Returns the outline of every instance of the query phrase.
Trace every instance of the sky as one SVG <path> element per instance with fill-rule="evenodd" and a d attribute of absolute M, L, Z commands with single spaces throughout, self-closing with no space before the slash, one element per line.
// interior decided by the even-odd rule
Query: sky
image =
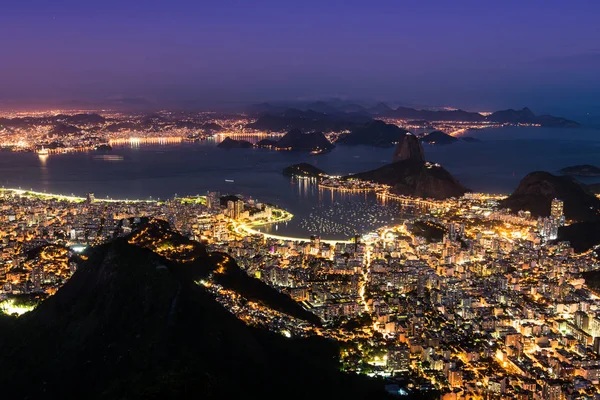
<path fill-rule="evenodd" d="M 3 0 L 0 7 L 0 105 L 119 104 L 152 104 L 166 107 L 222 105 L 284 100 L 340 98 L 424 106 L 452 106 L 481 111 L 529 106 L 536 110 L 597 109 L 600 105 L 600 30 L 598 23 L 600 1 L 510 0 L 495 1 L 411 0 L 334 1 L 206 0 L 184 1 L 123 0 L 119 1 Z"/>

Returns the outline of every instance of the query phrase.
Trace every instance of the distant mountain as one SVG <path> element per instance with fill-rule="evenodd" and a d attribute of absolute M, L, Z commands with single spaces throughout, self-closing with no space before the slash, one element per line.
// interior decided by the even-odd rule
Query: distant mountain
<path fill-rule="evenodd" d="M 320 178 L 328 175 L 322 170 L 318 168 L 311 164 L 305 163 L 298 163 L 300 164 L 295 164 L 287 167 L 282 171 L 283 175 L 290 176 L 296 176 L 309 177 Z"/>
<path fill-rule="evenodd" d="M 235 140 L 228 137 L 226 137 L 223 141 L 216 146 L 216 147 L 225 149 L 244 148 L 251 148 L 255 146 L 251 143 L 247 141 L 243 140 Z"/>
<path fill-rule="evenodd" d="M 424 110 L 419 110 L 412 108 L 400 107 L 388 114 L 387 116 L 404 119 L 411 120 L 436 121 L 456 121 L 479 122 L 484 121 L 485 117 L 479 113 L 469 112 L 461 110 L 442 111 Z"/>
<path fill-rule="evenodd" d="M 423 148 L 420 143 L 416 136 L 409 132 L 408 131 L 401 139 L 398 143 L 395 149 L 392 161 L 394 162 L 410 160 L 423 163 L 425 161 Z"/>
<path fill-rule="evenodd" d="M 206 131 L 211 132 L 221 132 L 223 129 L 223 127 L 217 123 L 213 122 L 209 122 L 201 125 L 201 128 Z"/>
<path fill-rule="evenodd" d="M 392 186 L 392 191 L 398 194 L 425 198 L 444 199 L 452 197 L 460 197 L 469 190 L 461 184 L 447 171 L 441 166 L 412 159 L 406 159 L 397 161 L 374 170 L 356 174 L 345 177 L 347 179 L 351 178 L 371 181 Z"/>
<path fill-rule="evenodd" d="M 389 114 L 394 111 L 391 107 L 384 103 L 381 102 L 376 105 L 367 109 L 368 112 L 375 115 L 380 115 L 384 116 Z"/>
<path fill-rule="evenodd" d="M 536 119 L 536 115 L 528 108 L 524 108 L 521 110 L 516 110 L 512 109 L 497 111 L 493 113 L 488 116 L 488 120 L 496 122 L 507 123 L 534 123 Z"/>
<path fill-rule="evenodd" d="M 68 282 L 35 310 L 18 318 L 0 317 L 0 365 L 3 369 L 0 379 L 3 397 L 13 399 L 65 398 L 94 399 L 158 399 L 165 398 L 196 399 L 269 398 L 279 398 L 283 392 L 288 399 L 386 398 L 382 383 L 367 378 L 339 372 L 336 344 L 318 337 L 305 339 L 290 338 L 258 328 L 248 326 L 220 305 L 204 287 L 195 283 L 218 270 L 224 287 L 259 304 L 261 308 L 270 308 L 282 296 L 301 309 L 294 301 L 233 266 L 231 257 L 217 253 L 208 253 L 198 242 L 191 242 L 162 224 L 151 224 L 135 231 L 133 235 L 86 251 L 87 259 Z M 162 257 L 157 252 L 170 247 L 169 258 Z"/>
<path fill-rule="evenodd" d="M 591 165 L 584 164 L 586 165 L 578 165 L 566 167 L 558 171 L 560 173 L 564 175 L 576 176 L 587 177 L 596 177 L 600 176 L 600 168 L 595 166 Z"/>
<path fill-rule="evenodd" d="M 56 135 L 61 136 L 65 135 L 74 134 L 81 132 L 81 129 L 75 126 L 66 124 L 64 123 L 58 123 L 50 130 L 49 134 L 52 135 Z"/>
<path fill-rule="evenodd" d="M 371 117 L 359 114 L 343 113 L 329 114 L 312 110 L 305 111 L 296 109 L 288 109 L 281 113 L 270 113 L 262 115 L 253 123 L 247 125 L 248 128 L 257 129 L 265 131 L 281 132 L 296 129 L 306 132 L 311 132 L 318 131 L 325 132 L 349 130 L 371 121 Z"/>
<path fill-rule="evenodd" d="M 564 214 L 567 219 L 579 221 L 594 220 L 598 218 L 598 210 L 600 210 L 600 200 L 585 187 L 574 179 L 566 176 L 556 176 L 547 172 L 537 171 L 529 174 L 523 178 L 514 192 L 507 198 L 501 202 L 501 206 L 510 209 L 515 212 L 521 210 L 528 210 L 535 216 L 549 216 L 551 203 L 554 198 L 558 198 L 564 202 Z"/>
<path fill-rule="evenodd" d="M 338 144 L 351 145 L 367 145 L 381 147 L 385 147 L 392 146 L 400 141 L 408 131 L 392 124 L 388 124 L 379 120 L 375 120 L 363 125 L 355 127 L 350 133 L 340 135 L 336 143 Z"/>
<path fill-rule="evenodd" d="M 276 147 L 280 149 L 285 149 L 297 151 L 318 151 L 316 150 L 327 151 L 332 150 L 335 146 L 327 140 L 323 133 L 319 132 L 308 133 L 304 133 L 297 129 L 295 129 L 290 131 L 285 135 L 276 143 Z"/>
<path fill-rule="evenodd" d="M 68 115 L 60 114 L 53 117 L 58 121 L 63 122 L 67 124 L 82 125 L 97 125 L 102 124 L 106 122 L 106 118 L 98 114 L 94 113 L 79 113 L 81 114 Z"/>
<path fill-rule="evenodd" d="M 460 140 L 456 138 L 441 131 L 437 130 L 423 136 L 420 140 L 423 142 L 430 144 L 445 145 L 454 143 Z"/>
<path fill-rule="evenodd" d="M 518 110 L 510 109 L 497 111 L 487 116 L 478 113 L 461 110 L 439 110 L 419 109 L 408 107 L 399 107 L 395 109 L 384 103 L 379 103 L 370 107 L 365 107 L 355 104 L 348 104 L 337 102 L 318 101 L 310 103 L 299 103 L 294 106 L 297 110 L 306 111 L 313 110 L 330 116 L 343 114 L 349 111 L 353 111 L 362 116 L 370 115 L 377 118 L 386 117 L 427 122 L 435 121 L 468 122 L 488 122 L 515 124 L 538 124 L 549 127 L 578 127 L 579 123 L 564 118 L 547 115 L 536 115 L 528 107 Z M 262 114 L 279 115 L 285 112 L 282 106 L 265 103 L 253 106 L 254 114 Z M 291 123 L 278 131 L 296 128 L 304 129 L 304 127 Z M 321 127 L 317 127 L 312 130 L 328 130 Z"/>

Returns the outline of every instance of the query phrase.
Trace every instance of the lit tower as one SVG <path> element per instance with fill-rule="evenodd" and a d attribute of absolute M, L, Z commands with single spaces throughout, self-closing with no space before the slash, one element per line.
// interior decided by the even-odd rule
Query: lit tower
<path fill-rule="evenodd" d="M 551 205 L 551 218 L 556 221 L 561 225 L 564 223 L 564 215 L 563 213 L 564 205 L 563 201 L 556 198 L 552 200 Z"/>

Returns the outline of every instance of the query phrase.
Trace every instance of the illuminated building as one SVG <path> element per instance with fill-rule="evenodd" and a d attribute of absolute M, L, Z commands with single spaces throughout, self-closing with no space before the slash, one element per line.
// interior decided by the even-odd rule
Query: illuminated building
<path fill-rule="evenodd" d="M 556 198 L 552 200 L 551 205 L 551 218 L 556 221 L 559 226 L 562 226 L 564 223 L 564 212 L 563 214 L 564 205 L 563 201 Z"/>

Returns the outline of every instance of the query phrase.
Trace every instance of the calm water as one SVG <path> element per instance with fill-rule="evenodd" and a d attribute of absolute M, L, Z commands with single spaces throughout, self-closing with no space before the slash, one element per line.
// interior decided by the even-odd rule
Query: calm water
<path fill-rule="evenodd" d="M 383 165 L 391 160 L 393 149 L 339 146 L 329 154 L 316 156 L 298 153 L 272 151 L 260 149 L 217 149 L 213 140 L 195 144 L 129 147 L 116 147 L 111 154 L 124 157 L 121 161 L 104 160 L 91 153 L 50 155 L 44 163 L 36 154 L 0 153 L 0 185 L 60 193 L 73 193 L 81 196 L 93 191 L 97 197 L 134 198 L 166 198 L 175 195 L 204 194 L 211 189 L 225 193 L 239 193 L 289 209 L 297 216 L 290 223 L 270 228 L 286 235 L 305 235 L 319 233 L 328 238 L 345 238 L 354 231 L 364 231 L 390 222 L 391 218 L 399 218 L 400 210 L 395 206 L 381 206 L 373 195 L 340 195 L 318 189 L 313 185 L 285 177 L 280 173 L 283 168 L 294 163 L 309 162 L 331 174 L 348 174 L 372 169 Z M 425 146 L 426 159 L 440 163 L 472 190 L 509 193 L 524 175 L 535 170 L 555 171 L 566 166 L 586 163 L 600 165 L 600 129 L 561 129 L 513 127 L 469 132 L 469 136 L 477 137 L 481 143 L 457 143 L 447 146 Z M 592 179 L 585 182 L 590 183 L 600 179 Z"/>

